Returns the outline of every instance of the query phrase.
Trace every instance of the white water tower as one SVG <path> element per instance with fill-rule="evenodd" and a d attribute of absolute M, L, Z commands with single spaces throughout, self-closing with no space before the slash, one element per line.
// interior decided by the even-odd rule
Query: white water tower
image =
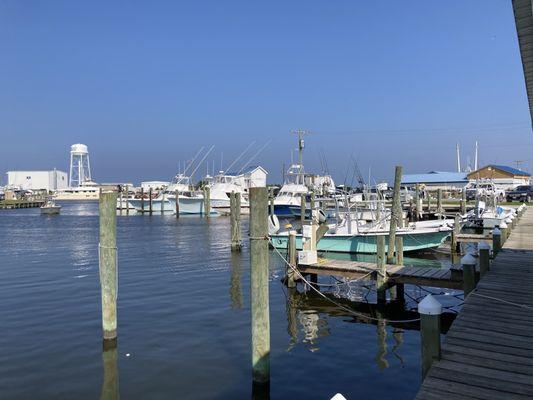
<path fill-rule="evenodd" d="M 89 156 L 88 147 L 83 144 L 75 144 L 71 146 L 70 157 L 70 172 L 69 185 L 70 187 L 81 186 L 86 182 L 91 181 L 91 176 Z"/>

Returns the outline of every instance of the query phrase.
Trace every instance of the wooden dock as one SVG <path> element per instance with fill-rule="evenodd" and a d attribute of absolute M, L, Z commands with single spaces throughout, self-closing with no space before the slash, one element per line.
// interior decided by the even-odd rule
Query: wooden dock
<path fill-rule="evenodd" d="M 475 291 L 470 294 L 444 340 L 441 359 L 433 363 L 416 398 L 420 400 L 455 399 L 533 399 L 533 289 L 533 210 L 527 210 L 492 264 L 490 270 L 479 282 Z"/>
<path fill-rule="evenodd" d="M 456 289 L 463 289 L 462 270 L 455 271 L 448 269 L 421 267 L 409 267 L 397 265 L 386 265 L 388 280 L 388 284 L 391 286 L 398 284 L 411 284 Z M 319 259 L 317 264 L 309 265 L 298 264 L 298 269 L 302 274 L 333 275 L 356 279 L 364 278 L 368 280 L 376 280 L 378 268 L 376 263 L 363 262 L 344 260 Z"/>
<path fill-rule="evenodd" d="M 4 200 L 0 201 L 0 209 L 9 209 L 30 208 L 37 208 L 44 204 L 44 200 L 40 199 L 34 199 L 30 200 Z"/>

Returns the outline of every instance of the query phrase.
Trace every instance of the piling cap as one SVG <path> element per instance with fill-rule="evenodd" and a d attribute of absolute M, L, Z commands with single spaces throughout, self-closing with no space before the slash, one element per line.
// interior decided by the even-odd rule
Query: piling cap
<path fill-rule="evenodd" d="M 491 247 L 490 246 L 487 242 L 483 241 L 480 241 L 478 245 L 478 250 L 490 250 Z"/>
<path fill-rule="evenodd" d="M 476 265 L 476 260 L 472 254 L 468 253 L 466 255 L 461 258 L 461 265 L 466 265 L 470 266 L 472 265 Z"/>
<path fill-rule="evenodd" d="M 430 315 L 438 315 L 442 314 L 442 305 L 429 293 L 418 305 L 418 310 L 419 314 Z"/>
<path fill-rule="evenodd" d="M 507 223 L 504 221 L 502 221 L 499 226 L 502 229 L 507 229 L 508 227 Z"/>
<path fill-rule="evenodd" d="M 499 236 L 501 235 L 501 231 L 497 226 L 492 232 L 493 237 L 494 235 Z"/>

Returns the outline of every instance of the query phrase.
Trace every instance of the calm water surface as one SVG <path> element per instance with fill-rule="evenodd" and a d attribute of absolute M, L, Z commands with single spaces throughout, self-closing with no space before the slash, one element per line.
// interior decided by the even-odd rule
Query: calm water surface
<path fill-rule="evenodd" d="M 105 381 L 101 337 L 100 294 L 98 272 L 98 203 L 65 203 L 60 216 L 41 216 L 38 209 L 0 211 L 0 398 L 7 399 L 96 399 L 114 392 L 117 384 L 122 399 L 243 399 L 252 397 L 251 372 L 248 242 L 240 255 L 229 251 L 230 235 L 228 218 L 176 218 L 172 216 L 118 216 L 119 282 L 118 314 L 119 336 L 116 364 L 107 362 Z M 289 291 L 280 283 L 284 268 L 278 256 L 272 251 L 270 271 L 271 357 L 271 399 L 328 399 L 339 391 L 349 399 L 409 399 L 414 397 L 420 384 L 419 335 L 417 324 L 391 325 L 353 317 L 317 295 L 302 288 Z M 322 288 L 331 299 L 370 315 L 401 319 L 412 317 L 417 303 L 409 298 L 404 310 L 393 307 L 378 309 L 368 306 L 364 300 L 374 301 L 373 291 L 359 285 L 339 285 L 335 280 L 324 279 Z M 440 254 L 430 252 L 421 260 L 407 260 L 437 267 L 448 264 Z M 425 290 L 408 286 L 405 291 L 413 300 L 423 297 Z M 451 291 L 438 298 L 451 305 L 458 303 Z M 242 232 L 247 233 L 247 217 Z"/>

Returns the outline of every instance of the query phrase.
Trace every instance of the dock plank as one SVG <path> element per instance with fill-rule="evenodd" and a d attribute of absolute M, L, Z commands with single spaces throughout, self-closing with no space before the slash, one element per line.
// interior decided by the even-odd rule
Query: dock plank
<path fill-rule="evenodd" d="M 451 395 L 465 398 L 494 399 L 518 399 L 533 398 L 533 292 L 531 288 L 533 279 L 533 210 L 527 210 L 511 233 L 502 250 L 493 261 L 489 272 L 482 278 L 474 292 L 466 298 L 465 303 L 447 334 L 443 344 L 441 360 L 435 362 L 429 371 L 417 395 L 417 399 L 449 399 Z"/>

